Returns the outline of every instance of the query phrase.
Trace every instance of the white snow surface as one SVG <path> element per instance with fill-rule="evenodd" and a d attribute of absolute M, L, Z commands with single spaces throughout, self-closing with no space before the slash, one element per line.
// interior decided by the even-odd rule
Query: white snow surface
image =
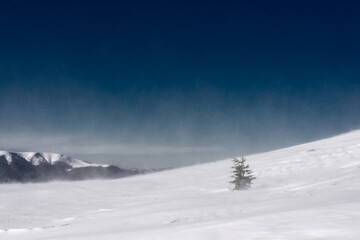
<path fill-rule="evenodd" d="M 231 159 L 166 171 L 115 180 L 97 180 L 73 182 L 56 182 L 33 184 L 0 184 L 0 240 L 19 240 L 72 239 L 81 240 L 124 239 L 128 240 L 195 239 L 209 240 L 220 239 L 262 239 L 290 240 L 318 239 L 331 240 L 360 239 L 360 131 L 355 131 L 350 133 L 319 141 L 265 153 L 248 156 L 247 161 L 257 177 L 252 188 L 244 191 L 233 191 L 230 184 L 231 166 Z"/>
<path fill-rule="evenodd" d="M 8 163 L 12 161 L 11 157 L 11 153 L 14 153 L 19 155 L 34 165 L 38 165 L 42 162 L 46 162 L 52 164 L 58 161 L 64 162 L 68 164 L 74 168 L 84 167 L 95 166 L 93 167 L 100 166 L 105 167 L 110 165 L 100 164 L 95 164 L 84 161 L 83 160 L 75 159 L 69 156 L 57 153 L 35 152 L 18 152 L 0 151 L 0 156 L 4 155 Z"/>

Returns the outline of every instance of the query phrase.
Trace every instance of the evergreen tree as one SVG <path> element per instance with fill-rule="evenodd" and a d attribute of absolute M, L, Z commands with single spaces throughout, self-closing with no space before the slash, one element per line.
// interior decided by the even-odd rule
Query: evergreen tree
<path fill-rule="evenodd" d="M 232 170 L 233 175 L 231 176 L 233 180 L 230 183 L 234 184 L 234 190 L 242 190 L 250 188 L 253 180 L 256 179 L 253 174 L 251 170 L 249 169 L 249 165 L 245 163 L 246 161 L 245 157 L 241 157 L 241 159 L 234 158 L 232 161 L 233 163 Z"/>

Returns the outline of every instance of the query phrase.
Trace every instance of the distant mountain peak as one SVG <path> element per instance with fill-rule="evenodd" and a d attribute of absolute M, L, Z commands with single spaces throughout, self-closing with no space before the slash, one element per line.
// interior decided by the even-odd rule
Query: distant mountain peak
<path fill-rule="evenodd" d="M 131 175 L 144 173 L 144 171 L 128 170 L 114 166 L 102 164 L 94 164 L 65 155 L 57 153 L 25 152 L 0 151 L 0 182 L 34 182 L 54 180 L 78 180 L 96 178 L 117 178 Z"/>
<path fill-rule="evenodd" d="M 14 158 L 23 158 L 34 165 L 38 165 L 42 163 L 54 164 L 56 162 L 60 161 L 65 163 L 68 164 L 74 168 L 81 167 L 107 167 L 110 165 L 100 164 L 94 164 L 81 160 L 73 158 L 69 156 L 57 153 L 37 152 L 16 152 L 4 151 L 0 151 L 0 156 L 4 156 L 7 160 L 8 164 L 10 164 Z"/>

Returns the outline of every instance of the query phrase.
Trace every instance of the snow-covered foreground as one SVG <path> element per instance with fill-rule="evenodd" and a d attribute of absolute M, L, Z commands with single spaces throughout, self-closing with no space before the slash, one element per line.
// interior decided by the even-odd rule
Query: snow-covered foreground
<path fill-rule="evenodd" d="M 248 163 L 257 176 L 252 189 L 245 191 L 231 191 L 230 179 L 231 161 L 227 160 L 140 176 L 114 180 L 71 182 L 56 182 L 40 184 L 0 184 L 0 240 L 15 239 L 82 239 L 86 240 L 95 239 L 157 239 L 277 239 L 337 239 L 360 239 L 360 130 L 336 137 L 293 147 L 247 157 Z"/>

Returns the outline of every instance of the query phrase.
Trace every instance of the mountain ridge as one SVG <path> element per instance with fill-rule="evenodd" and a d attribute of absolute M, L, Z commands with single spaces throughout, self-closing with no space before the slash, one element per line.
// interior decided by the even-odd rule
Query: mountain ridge
<path fill-rule="evenodd" d="M 82 160 L 76 159 L 66 155 L 57 153 L 24 152 L 0 151 L 0 183 L 9 182 L 42 182 L 54 180 L 80 180 L 100 178 L 118 178 L 145 173 L 137 169 L 123 169 L 113 165 L 97 164 L 87 162 Z"/>

